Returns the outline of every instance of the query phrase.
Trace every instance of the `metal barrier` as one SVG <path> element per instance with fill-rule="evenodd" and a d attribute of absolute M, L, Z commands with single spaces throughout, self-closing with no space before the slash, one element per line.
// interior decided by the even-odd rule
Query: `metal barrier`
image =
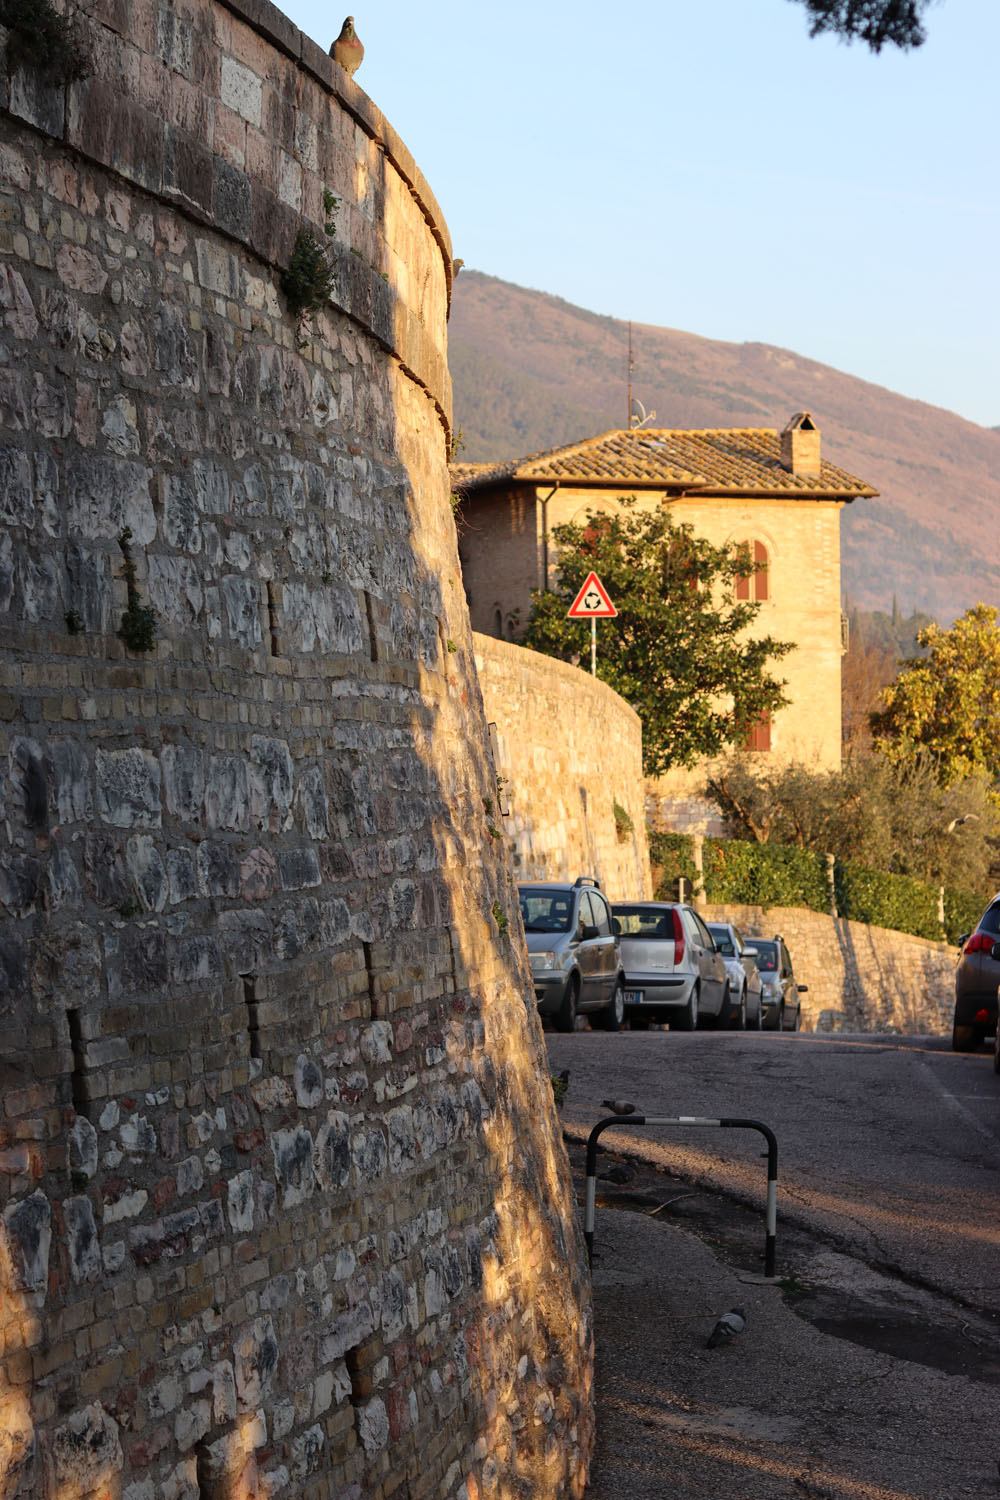
<path fill-rule="evenodd" d="M 775 1277 L 777 1189 L 777 1140 L 772 1130 L 761 1122 L 744 1118 L 659 1117 L 626 1112 L 601 1119 L 589 1134 L 586 1151 L 586 1193 L 584 1223 L 584 1234 L 589 1262 L 592 1266 L 596 1193 L 596 1164 L 599 1138 L 604 1130 L 613 1126 L 660 1126 L 735 1129 L 753 1129 L 763 1135 L 767 1142 L 767 1185 L 764 1275 L 768 1278 Z"/>

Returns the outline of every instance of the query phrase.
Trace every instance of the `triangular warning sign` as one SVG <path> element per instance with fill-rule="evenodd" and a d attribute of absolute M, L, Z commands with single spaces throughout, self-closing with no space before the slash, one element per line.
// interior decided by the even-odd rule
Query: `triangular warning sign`
<path fill-rule="evenodd" d="M 605 589 L 596 573 L 592 571 L 585 580 L 568 612 L 568 618 L 610 618 L 617 617 L 618 612 L 611 602 Z"/>

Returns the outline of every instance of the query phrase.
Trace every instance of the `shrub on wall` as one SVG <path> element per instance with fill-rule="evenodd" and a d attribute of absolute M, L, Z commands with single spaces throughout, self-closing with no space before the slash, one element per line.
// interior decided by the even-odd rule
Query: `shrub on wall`
<path fill-rule="evenodd" d="M 871 870 L 852 862 L 838 861 L 835 871 L 837 908 L 840 916 L 847 919 L 908 933 L 928 939 L 940 939 L 941 931 L 937 918 L 937 890 L 911 876 L 895 875 Z"/>
<path fill-rule="evenodd" d="M 693 891 L 696 872 L 693 858 L 691 837 L 685 834 L 663 831 L 650 831 L 649 836 L 649 846 L 654 900 L 672 900 L 676 898 L 678 879 L 682 877 L 689 883 L 689 893 Z"/>
<path fill-rule="evenodd" d="M 733 840 L 706 839 L 704 846 L 704 876 L 707 900 L 714 904 L 742 904 L 766 906 L 803 906 L 819 911 L 829 911 L 829 893 L 825 857 L 812 851 L 789 845 L 762 844 Z"/>

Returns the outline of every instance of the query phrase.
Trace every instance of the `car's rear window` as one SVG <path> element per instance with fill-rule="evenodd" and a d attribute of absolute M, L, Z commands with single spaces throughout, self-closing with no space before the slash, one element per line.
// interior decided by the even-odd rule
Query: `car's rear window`
<path fill-rule="evenodd" d="M 529 889 L 519 889 L 519 901 L 525 932 L 543 932 L 564 933 L 570 930 L 573 908 L 573 899 L 570 893 Z"/>
<path fill-rule="evenodd" d="M 751 940 L 750 945 L 756 948 L 757 954 L 756 965 L 761 972 L 775 972 L 778 967 L 777 945 L 773 941 L 765 940 Z"/>
<path fill-rule="evenodd" d="M 673 910 L 653 910 L 636 906 L 624 906 L 616 904 L 612 910 L 621 936 L 649 939 L 673 939 L 674 934 Z"/>
<path fill-rule="evenodd" d="M 979 924 L 978 930 L 994 935 L 1000 935 L 1000 902 L 994 902 L 986 911 Z"/>

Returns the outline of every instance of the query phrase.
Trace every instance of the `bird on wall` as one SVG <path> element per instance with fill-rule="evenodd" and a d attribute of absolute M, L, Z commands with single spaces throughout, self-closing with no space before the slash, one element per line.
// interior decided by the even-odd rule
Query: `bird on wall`
<path fill-rule="evenodd" d="M 351 78 L 362 62 L 364 57 L 364 48 L 355 31 L 353 16 L 347 16 L 344 22 L 340 33 L 330 48 L 330 55 Z"/>

